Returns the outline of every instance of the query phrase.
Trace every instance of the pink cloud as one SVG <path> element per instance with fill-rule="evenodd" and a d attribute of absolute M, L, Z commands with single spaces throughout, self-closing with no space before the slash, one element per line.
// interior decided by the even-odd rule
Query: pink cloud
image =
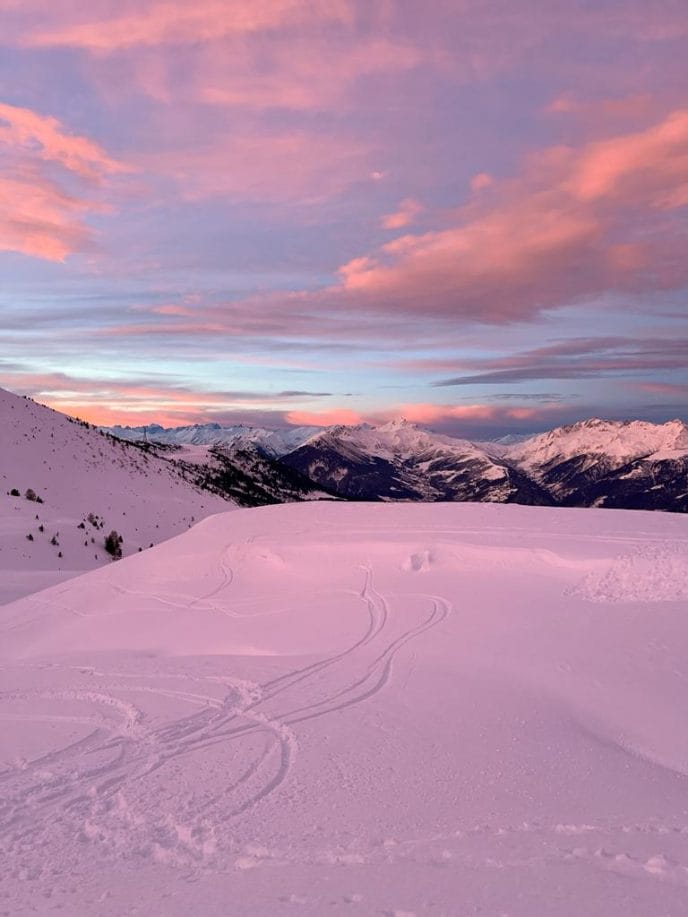
<path fill-rule="evenodd" d="M 459 405 L 447 405 L 427 403 L 402 405 L 384 413 L 391 419 L 402 416 L 411 422 L 427 425 L 431 425 L 451 421 L 492 422 L 505 419 L 514 420 L 525 420 L 537 417 L 540 413 L 536 408 L 521 406 L 506 407 L 495 405 L 481 404 Z"/>
<path fill-rule="evenodd" d="M 337 424 L 350 425 L 369 423 L 375 425 L 402 418 L 410 422 L 436 429 L 449 429 L 460 435 L 462 425 L 475 436 L 481 429 L 500 427 L 511 428 L 527 423 L 534 427 L 547 423 L 551 418 L 555 423 L 561 414 L 561 406 L 553 404 L 536 405 L 502 404 L 497 405 L 480 403 L 452 405 L 431 403 L 407 403 L 376 410 L 359 412 L 345 409 L 336 409 L 324 412 L 294 411 L 286 413 L 285 420 L 292 425 L 328 426 Z"/>
<path fill-rule="evenodd" d="M 340 268 L 343 290 L 351 297 L 373 306 L 448 315 L 457 314 L 482 321 L 504 321 L 535 313 L 545 305 L 562 304 L 573 294 L 583 294 L 589 286 L 591 270 L 596 272 L 598 284 L 607 270 L 604 260 L 595 251 L 601 228 L 592 215 L 568 209 L 546 195 L 525 200 L 478 216 L 457 227 L 416 235 L 406 235 L 387 244 L 375 255 L 354 259 Z"/>
<path fill-rule="evenodd" d="M 262 414 L 282 421 L 286 407 L 296 402 L 330 396 L 325 392 L 291 391 L 199 391 L 178 383 L 162 384 L 145 381 L 121 381 L 116 379 L 78 378 L 59 372 L 44 373 L 32 372 L 4 372 L 0 371 L 0 383 L 19 393 L 28 394 L 52 408 L 100 424 L 118 423 L 139 424 L 150 422 L 177 424 L 209 421 L 233 413 L 240 417 L 241 412 L 250 411 L 254 420 Z"/>
<path fill-rule="evenodd" d="M 667 223 L 660 213 L 688 204 L 688 110 L 675 112 L 644 130 L 590 143 L 579 148 L 553 147 L 531 154 L 518 177 L 495 185 L 486 200 L 478 192 L 456 213 L 454 226 L 421 234 L 407 234 L 340 266 L 341 293 L 364 308 L 460 316 L 480 321 L 499 322 L 531 317 L 545 308 L 560 306 L 607 290 L 669 289 L 688 280 L 688 271 L 675 249 L 686 244 L 685 231 Z"/>
<path fill-rule="evenodd" d="M 33 30 L 24 37 L 24 44 L 36 47 L 53 47 L 60 46 L 79 47 L 94 52 L 110 52 L 139 45 L 182 44 L 216 40 L 227 36 L 244 35 L 302 24 L 351 22 L 352 6 L 347 0 L 312 0 L 307 5 L 300 0 L 235 0 L 230 4 L 220 0 L 197 0 L 193 2 L 152 2 L 144 0 L 122 14 L 120 5 L 111 2 L 96 4 L 96 10 L 82 11 L 70 17 L 73 21 L 64 24 L 59 17 L 53 26 Z"/>
<path fill-rule="evenodd" d="M 476 193 L 489 187 L 494 184 L 494 180 L 492 176 L 484 171 L 473 176 L 470 183 L 470 188 L 472 192 Z"/>
<path fill-rule="evenodd" d="M 545 109 L 545 113 L 574 116 L 585 124 L 602 127 L 605 123 L 609 125 L 610 121 L 633 121 L 640 118 L 647 119 L 655 114 L 655 102 L 649 93 L 641 92 L 626 96 L 592 99 L 582 98 L 570 92 L 561 94 L 550 102 Z"/>
<path fill-rule="evenodd" d="M 370 152 L 364 144 L 330 134 L 293 130 L 286 132 L 245 132 L 218 138 L 209 148 L 196 145 L 190 148 L 159 152 L 136 160 L 141 167 L 173 181 L 186 200 L 198 200 L 215 196 L 224 196 L 240 200 L 275 202 L 296 202 L 305 206 L 339 195 L 350 183 L 368 180 L 369 168 L 367 162 Z"/>
<path fill-rule="evenodd" d="M 347 425 L 353 425 L 361 423 L 363 419 L 362 415 L 352 410 L 346 409 L 336 409 L 328 411 L 317 412 L 298 410 L 288 412 L 285 419 L 289 424 L 297 426 L 329 426 L 338 424 Z"/>
<path fill-rule="evenodd" d="M 149 307 L 143 307 L 145 310 L 161 315 L 183 317 L 192 317 L 196 314 L 194 309 L 189 307 L 176 304 L 162 304 L 164 305 Z"/>
<path fill-rule="evenodd" d="M 574 157 L 570 176 L 567 177 L 565 187 L 582 202 L 592 202 L 603 199 L 637 203 L 652 207 L 673 208 L 688 204 L 688 109 L 673 112 L 660 122 L 645 130 L 590 144 Z"/>
<path fill-rule="evenodd" d="M 92 179 L 104 173 L 118 173 L 130 171 L 129 167 L 109 156 L 98 144 L 86 137 L 70 134 L 57 118 L 36 113 L 26 108 L 0 103 L 0 146 L 28 153 L 47 162 L 54 162 L 80 177 Z"/>
<path fill-rule="evenodd" d="M 296 35 L 288 43 L 278 38 L 268 43 L 264 40 L 257 44 L 244 41 L 230 45 L 215 43 L 195 49 L 188 88 L 190 98 L 209 104 L 252 109 L 285 108 L 297 111 L 302 110 L 346 107 L 347 94 L 360 78 L 383 73 L 398 74 L 413 68 L 424 60 L 423 52 L 408 43 L 397 42 L 381 37 L 360 38 L 356 41 L 326 42 L 320 37 Z"/>
<path fill-rule="evenodd" d="M 412 198 L 407 198 L 402 200 L 397 210 L 383 217 L 381 221 L 383 228 L 388 229 L 396 229 L 403 228 L 413 223 L 417 215 L 423 210 L 423 206 L 419 202 Z"/>
<path fill-rule="evenodd" d="M 12 178 L 0 178 L 0 250 L 16 252 L 52 261 L 62 261 L 72 252 L 86 250 L 92 243 L 92 235 L 81 219 L 85 213 L 100 209 L 95 202 L 77 199 L 63 192 L 53 183 L 28 169 L 16 170 Z"/>
<path fill-rule="evenodd" d="M 130 171 L 129 167 L 109 156 L 100 145 L 86 137 L 70 134 L 64 125 L 55 118 L 20 107 L 0 103 L 0 163 L 4 173 L 0 181 L 0 250 L 12 251 L 53 261 L 62 261 L 71 253 L 89 248 L 93 240 L 92 233 L 85 222 L 86 214 L 107 210 L 105 202 L 95 195 L 93 184 L 104 176 Z M 60 179 L 72 178 L 69 192 L 60 186 Z"/>
<path fill-rule="evenodd" d="M 633 388 L 652 394 L 673 395 L 685 396 L 688 392 L 688 383 L 643 382 L 633 384 Z"/>

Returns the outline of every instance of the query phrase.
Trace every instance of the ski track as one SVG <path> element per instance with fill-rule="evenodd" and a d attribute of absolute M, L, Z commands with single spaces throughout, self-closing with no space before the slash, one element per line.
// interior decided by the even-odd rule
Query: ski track
<path fill-rule="evenodd" d="M 201 603 L 210 600 L 232 585 L 234 577 L 234 571 L 227 561 L 228 556 L 233 546 L 233 543 L 226 545 L 219 558 L 219 570 L 221 577 L 221 582 L 215 587 L 207 593 L 188 603 L 187 608 L 195 607 Z"/>
<path fill-rule="evenodd" d="M 72 702 L 87 712 L 56 717 L 75 726 L 94 726 L 84 737 L 0 772 L 0 835 L 4 852 L 31 844 L 37 848 L 54 829 L 95 842 L 106 850 L 113 846 L 120 852 L 144 849 L 155 859 L 186 867 L 215 856 L 217 845 L 214 826 L 245 815 L 277 791 L 291 773 L 298 751 L 298 736 L 292 727 L 366 702 L 382 691 L 392 676 L 394 659 L 404 646 L 444 620 L 451 611 L 451 604 L 441 596 L 417 595 L 419 609 L 412 612 L 419 620 L 399 632 L 388 599 L 375 590 L 372 567 L 362 564 L 363 584 L 357 597 L 366 609 L 365 632 L 348 648 L 259 684 L 226 676 L 154 673 L 150 675 L 102 671 L 94 667 L 51 664 L 42 668 L 66 669 L 96 680 L 98 690 L 6 692 L 0 698 L 6 704 L 34 698 L 31 715 L 9 711 L 12 721 L 54 717 L 53 713 L 35 713 L 36 701 Z M 222 791 L 209 799 L 185 802 L 182 822 L 162 819 L 144 807 L 139 813 L 130 799 L 145 793 L 144 785 L 162 768 L 169 767 L 175 760 L 214 746 L 249 742 L 250 761 L 227 750 L 227 778 Z M 157 698 L 198 709 L 159 726 L 138 706 L 118 695 Z M 220 584 L 185 607 L 210 600 L 231 585 L 234 574 L 227 560 L 231 544 L 220 553 Z M 209 834 L 214 838 L 196 849 L 187 838 Z M 158 683 L 162 681 L 189 681 L 188 689 Z M 155 838 L 159 835 L 167 839 L 163 847 Z M 254 747 L 262 735 L 262 747 Z"/>

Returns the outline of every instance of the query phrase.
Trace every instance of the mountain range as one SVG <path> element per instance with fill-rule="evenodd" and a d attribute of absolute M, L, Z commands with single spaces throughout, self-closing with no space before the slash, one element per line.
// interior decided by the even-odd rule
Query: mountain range
<path fill-rule="evenodd" d="M 247 427 L 222 427 L 214 423 L 167 430 L 161 427 L 111 428 L 113 435 L 176 446 L 181 460 L 189 444 L 203 444 L 214 462 L 241 469 L 257 488 L 270 490 L 271 500 L 279 500 L 286 468 L 301 475 L 296 492 L 289 493 L 289 499 L 301 499 L 316 493 L 347 499 L 375 501 L 470 501 L 548 505 L 648 509 L 683 512 L 688 510 L 688 426 L 678 419 L 660 425 L 641 421 L 612 421 L 593 418 L 529 437 L 491 442 L 475 442 L 430 432 L 401 419 L 382 425 L 335 426 L 316 430 L 304 426 L 283 432 Z"/>
<path fill-rule="evenodd" d="M 180 533 L 205 516 L 237 507 L 318 500 L 389 502 L 471 502 L 688 511 L 688 427 L 679 419 L 663 424 L 591 419 L 526 438 L 479 443 L 431 432 L 401 420 L 385 424 L 278 430 L 210 424 L 172 429 L 158 427 L 100 429 L 0 389 L 0 422 L 3 432 L 0 463 L 0 603 L 102 565 L 112 560 L 104 539 L 113 530 L 121 537 L 122 556 L 140 551 Z"/>

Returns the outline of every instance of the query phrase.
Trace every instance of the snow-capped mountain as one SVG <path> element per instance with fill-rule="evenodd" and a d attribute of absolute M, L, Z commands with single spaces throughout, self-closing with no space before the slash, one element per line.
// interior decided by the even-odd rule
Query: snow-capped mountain
<path fill-rule="evenodd" d="M 176 535 L 207 515 L 228 509 L 228 503 L 220 494 L 204 491 L 195 485 L 185 470 L 149 449 L 123 442 L 48 408 L 0 389 L 0 427 L 3 436 L 0 446 L 0 603 L 84 571 L 112 561 L 104 546 L 105 538 L 113 529 L 124 539 L 119 547 L 125 556 Z"/>
<path fill-rule="evenodd" d="M 509 446 L 508 453 L 511 459 L 517 462 L 524 468 L 538 468 L 583 456 L 596 456 L 605 460 L 606 467 L 619 467 L 639 459 L 659 461 L 685 456 L 688 452 L 688 427 L 681 420 L 674 420 L 661 425 L 640 421 L 623 422 L 602 420 L 594 418 L 546 432 Z"/>
<path fill-rule="evenodd" d="M 267 429 L 244 425 L 222 426 L 216 423 L 209 423 L 169 428 L 165 428 L 156 424 L 136 427 L 116 426 L 104 429 L 121 439 L 132 441 L 157 443 L 171 445 L 236 445 L 243 448 L 257 448 L 267 456 L 278 457 L 292 451 L 320 429 L 316 427 L 293 427 L 277 429 Z"/>
<path fill-rule="evenodd" d="M 515 502 L 530 504 L 547 504 L 552 501 L 541 487 L 503 460 L 496 451 L 492 456 L 487 448 L 467 441 L 428 432 L 401 419 L 378 427 L 363 425 L 353 427 L 337 426 L 314 435 L 297 449 L 283 457 L 282 461 L 335 493 L 350 499 L 369 500 Z"/>
<path fill-rule="evenodd" d="M 319 432 L 281 460 L 344 498 L 374 500 L 440 500 L 525 503 L 547 505 L 590 506 L 688 511 L 688 428 L 681 420 L 658 425 L 645 422 L 623 422 L 592 419 L 523 439 L 477 443 L 427 432 L 400 420 L 380 427 L 335 427 Z"/>
<path fill-rule="evenodd" d="M 208 482 L 221 478 L 233 498 L 257 503 L 309 498 L 320 489 L 344 499 L 507 502 L 544 505 L 597 506 L 688 511 L 688 427 L 680 420 L 659 424 L 591 419 L 528 437 L 507 437 L 491 442 L 474 442 L 429 432 L 402 420 L 379 426 L 368 425 L 272 430 L 250 427 L 227 427 L 211 424 L 165 430 L 157 426 L 111 429 L 117 435 L 197 449 L 202 447 L 184 444 L 203 442 L 220 448 L 222 465 L 210 452 Z M 301 474 L 299 483 L 284 477 L 286 467 Z"/>
<path fill-rule="evenodd" d="M 582 506 L 597 505 L 618 508 L 660 509 L 678 511 L 688 511 L 688 426 L 678 419 L 659 425 L 640 421 L 620 422 L 591 419 L 544 433 L 501 450 L 506 461 L 519 468 L 546 489 L 559 504 Z"/>

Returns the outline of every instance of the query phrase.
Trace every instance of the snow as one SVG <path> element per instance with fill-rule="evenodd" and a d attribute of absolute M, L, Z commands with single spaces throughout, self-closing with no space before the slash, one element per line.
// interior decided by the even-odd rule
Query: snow
<path fill-rule="evenodd" d="M 0 427 L 3 431 L 0 447 L 0 604 L 112 561 L 103 547 L 104 538 L 113 528 L 124 536 L 123 554 L 132 554 L 188 529 L 193 523 L 207 515 L 229 509 L 229 503 L 217 495 L 201 491 L 185 480 L 174 464 L 127 444 L 121 443 L 45 407 L 0 389 Z M 24 495 L 29 487 L 44 501 L 40 504 L 26 499 Z M 90 513 L 99 518 L 98 528 L 87 520 Z M 12 489 L 19 491 L 20 496 L 11 496 Z"/>
<path fill-rule="evenodd" d="M 517 467 L 528 469 L 556 460 L 561 462 L 578 455 L 603 456 L 618 465 L 643 457 L 656 461 L 684 457 L 688 452 L 688 427 L 681 419 L 659 424 L 642 421 L 608 421 L 594 418 L 532 436 L 508 435 L 491 442 L 474 442 L 425 430 L 403 419 L 396 419 L 382 425 L 359 424 L 354 426 L 340 425 L 325 428 L 303 427 L 268 429 L 240 425 L 224 427 L 214 423 L 174 428 L 164 428 L 154 424 L 146 427 L 110 427 L 109 432 L 122 439 L 191 446 L 234 445 L 259 448 L 270 456 L 281 457 L 307 443 L 317 443 L 334 437 L 338 443 L 346 442 L 354 453 L 375 455 L 385 458 L 410 458 L 427 451 L 440 450 L 458 455 L 470 455 L 486 460 L 502 457 Z"/>
<path fill-rule="evenodd" d="M 364 424 L 353 426 L 338 425 L 319 431 L 306 440 L 304 444 L 313 444 L 334 439 L 339 447 L 346 446 L 349 455 L 370 455 L 392 460 L 417 458 L 427 452 L 446 452 L 463 457 L 474 456 L 486 460 L 485 451 L 469 441 L 426 431 L 414 424 L 404 420 L 395 420 L 379 426 Z"/>
<path fill-rule="evenodd" d="M 288 427 L 277 429 L 266 429 L 244 425 L 222 426 L 216 423 L 208 423 L 172 428 L 164 428 L 156 424 L 138 427 L 116 426 L 104 429 L 121 439 L 136 441 L 146 441 L 172 445 L 200 446 L 233 445 L 246 448 L 252 446 L 258 448 L 271 457 L 279 457 L 293 450 L 319 429 L 314 427 Z"/>
<path fill-rule="evenodd" d="M 475 483 L 504 481 L 506 489 L 502 495 L 493 489 L 488 498 L 502 500 L 512 491 L 509 486 L 509 469 L 515 469 L 535 484 L 541 484 L 549 469 L 573 459 L 578 459 L 578 472 L 610 471 L 639 460 L 651 463 L 686 459 L 688 455 L 688 427 L 680 419 L 657 425 L 642 421 L 609 421 L 595 418 L 532 436 L 506 436 L 492 442 L 474 442 L 425 430 L 401 418 L 379 426 L 364 423 L 354 426 L 340 425 L 324 428 L 303 427 L 275 430 L 239 426 L 223 427 L 217 424 L 198 425 L 164 430 L 154 425 L 146 428 L 112 428 L 112 432 L 125 438 L 156 440 L 163 443 L 188 444 L 184 448 L 197 449 L 214 444 L 258 449 L 269 456 L 284 457 L 304 446 L 337 453 L 350 462 L 367 462 L 374 457 L 396 465 L 402 475 L 414 469 L 428 476 L 425 487 L 418 481 L 413 482 L 417 492 L 429 499 L 434 491 L 433 484 L 444 475 L 440 465 L 454 466 L 474 462 L 472 474 Z M 616 479 L 644 478 L 649 472 L 643 463 Z M 561 497 L 561 485 L 550 480 L 545 486 L 551 497 Z M 193 453 L 196 463 L 203 463 L 204 453 Z"/>
<path fill-rule="evenodd" d="M 175 460 L 183 461 L 189 464 L 205 466 L 214 465 L 214 458 L 211 451 L 214 446 L 206 445 L 185 445 L 178 446 L 178 451 L 174 455 Z"/>
<path fill-rule="evenodd" d="M 504 447 L 502 453 L 524 468 L 547 464 L 553 460 L 562 461 L 580 455 L 603 455 L 608 462 L 618 465 L 643 457 L 656 461 L 682 457 L 688 454 L 688 428 L 680 419 L 657 425 L 642 421 L 622 422 L 591 419 L 535 436 L 518 443 Z"/>
<path fill-rule="evenodd" d="M 383 504 L 309 503 L 240 510 L 211 516 L 168 542 L 0 608 L 0 718 L 5 724 L 1 752 L 0 911 L 13 915 L 60 912 L 71 917 L 278 915 L 489 915 L 575 917 L 683 917 L 688 893 L 688 619 L 688 519 L 674 515 L 475 504 Z"/>

